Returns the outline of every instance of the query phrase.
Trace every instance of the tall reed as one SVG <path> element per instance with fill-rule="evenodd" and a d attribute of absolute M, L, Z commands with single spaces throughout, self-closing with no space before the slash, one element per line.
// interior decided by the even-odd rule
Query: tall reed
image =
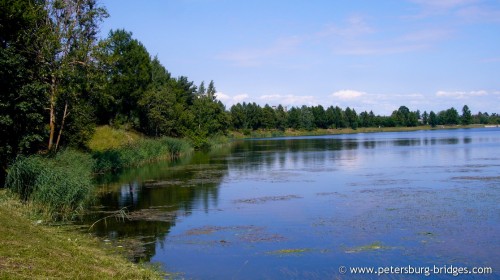
<path fill-rule="evenodd" d="M 94 173 L 100 173 L 119 170 L 126 167 L 136 166 L 148 162 L 166 159 L 173 159 L 187 153 L 191 152 L 192 148 L 188 142 L 182 139 L 178 139 L 166 137 L 154 139 L 140 139 L 133 143 L 116 149 L 112 149 L 101 151 L 93 151 L 93 157 L 96 162 L 94 168 Z"/>
<path fill-rule="evenodd" d="M 38 212 L 52 220 L 70 220 L 75 218 L 91 200 L 94 188 L 92 182 L 92 175 L 93 159 L 88 155 L 72 150 L 64 150 L 53 156 L 48 157 L 36 155 L 28 157 L 19 157 L 9 169 L 6 181 L 6 187 L 18 194 L 23 201 L 31 203 Z"/>

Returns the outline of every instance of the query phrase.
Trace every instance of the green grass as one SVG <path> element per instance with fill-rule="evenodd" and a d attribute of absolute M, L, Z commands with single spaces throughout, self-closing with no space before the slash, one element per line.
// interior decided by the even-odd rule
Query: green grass
<path fill-rule="evenodd" d="M 78 233 L 72 228 L 65 226 L 54 227 L 40 224 L 28 217 L 30 210 L 27 206 L 7 193 L 7 190 L 0 190 L 0 279 L 163 279 L 164 275 L 158 270 L 144 265 L 130 263 L 122 256 L 118 255 L 107 248 L 95 238 L 88 234 Z"/>
<path fill-rule="evenodd" d="M 5 186 L 18 195 L 21 200 L 31 205 L 37 214 L 42 214 L 46 220 L 72 220 L 91 202 L 93 195 L 94 187 L 92 181 L 92 173 L 93 161 L 89 155 L 72 150 L 62 150 L 54 156 L 44 156 L 36 155 L 28 157 L 19 157 L 9 168 Z"/>

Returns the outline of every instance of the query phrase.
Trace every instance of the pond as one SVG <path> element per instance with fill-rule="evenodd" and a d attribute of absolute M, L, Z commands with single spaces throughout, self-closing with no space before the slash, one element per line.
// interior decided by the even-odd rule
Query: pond
<path fill-rule="evenodd" d="M 376 270 L 387 267 L 430 267 L 430 278 L 455 279 L 449 272 L 459 267 L 491 267 L 494 273 L 482 275 L 468 274 L 466 279 L 500 279 L 500 128 L 478 128 L 447 130 L 255 139 L 236 142 L 232 146 L 208 153 L 196 153 L 189 157 L 173 163 L 157 163 L 127 171 L 101 184 L 99 203 L 89 221 L 94 221 L 120 209 L 128 210 L 128 219 L 108 218 L 97 223 L 91 228 L 109 244 L 133 254 L 136 260 L 156 262 L 169 272 L 178 272 L 174 279 L 338 279 L 343 278 L 417 279 L 423 276 L 399 273 L 367 276 L 348 271 L 357 267 L 372 267 Z M 433 266 L 446 268 L 439 273 L 433 274 Z M 343 266 L 348 270 L 344 276 Z"/>

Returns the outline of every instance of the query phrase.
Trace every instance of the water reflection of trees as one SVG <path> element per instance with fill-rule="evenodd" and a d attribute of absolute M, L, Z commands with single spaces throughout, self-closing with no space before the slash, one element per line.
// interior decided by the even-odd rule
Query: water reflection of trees
<path fill-rule="evenodd" d="M 209 211 L 211 207 L 217 206 L 220 182 L 227 173 L 227 162 L 225 156 L 202 153 L 196 153 L 184 162 L 170 163 L 157 163 L 125 171 L 119 176 L 115 177 L 116 182 L 99 187 L 100 195 L 96 205 L 99 210 L 89 214 L 86 220 L 89 224 L 125 207 L 129 212 L 131 219 L 122 219 L 108 218 L 94 225 L 93 230 L 99 236 L 115 240 L 133 238 L 137 244 L 135 261 L 149 261 L 151 257 L 155 255 L 156 243 L 163 241 L 179 218 L 190 215 L 195 210 Z"/>
<path fill-rule="evenodd" d="M 267 170 L 271 167 L 278 166 L 283 169 L 287 164 L 308 166 L 312 164 L 335 164 L 335 161 L 343 159 L 355 159 L 358 153 L 363 153 L 369 150 L 384 148 L 392 148 L 407 149 L 417 146 L 451 145 L 471 143 L 471 138 L 466 136 L 462 139 L 458 137 L 453 137 L 433 136 L 432 134 L 416 135 L 418 137 L 396 138 L 392 135 L 388 137 L 379 136 L 383 134 L 371 137 L 366 135 L 357 135 L 338 137 L 333 136 L 329 138 L 325 137 L 261 139 L 242 141 L 235 144 L 232 149 L 231 168 L 238 170 L 256 171 L 257 170 Z"/>

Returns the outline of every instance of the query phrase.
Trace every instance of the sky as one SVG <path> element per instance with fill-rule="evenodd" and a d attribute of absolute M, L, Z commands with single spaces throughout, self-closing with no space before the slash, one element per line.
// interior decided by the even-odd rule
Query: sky
<path fill-rule="evenodd" d="M 110 30 L 123 29 L 131 32 L 147 49 L 151 56 L 156 56 L 173 76 L 186 76 L 197 85 L 213 80 L 217 90 L 217 96 L 228 108 L 239 102 L 255 102 L 261 105 L 308 106 L 316 105 L 354 108 L 358 113 L 371 110 L 378 115 L 389 115 L 403 105 L 414 111 L 438 112 L 453 107 L 460 111 L 465 104 L 474 112 L 500 113 L 500 0 L 476 0 L 313 0 L 149 0 L 145 1 L 123 0 L 100 0 L 100 4 L 106 7 L 110 15 L 101 26 L 101 37 L 106 37 Z"/>

